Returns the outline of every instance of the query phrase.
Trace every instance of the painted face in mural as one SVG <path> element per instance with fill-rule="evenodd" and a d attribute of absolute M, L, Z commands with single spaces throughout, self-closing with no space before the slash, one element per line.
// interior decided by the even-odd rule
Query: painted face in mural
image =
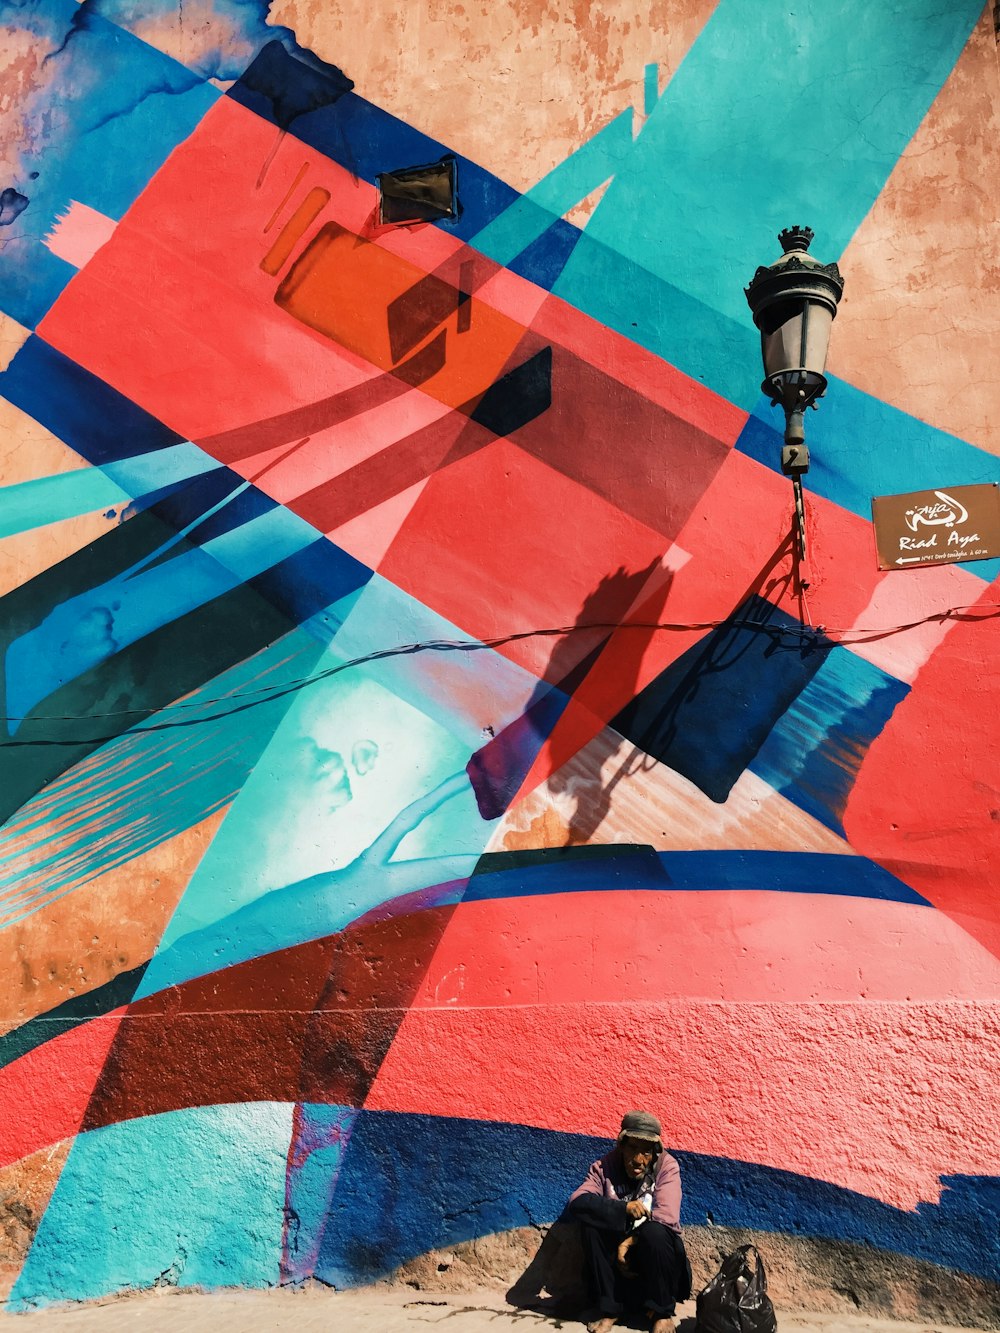
<path fill-rule="evenodd" d="M 625 1137 L 621 1142 L 621 1149 L 623 1162 L 626 1175 L 630 1178 L 638 1180 L 642 1179 L 656 1155 L 656 1149 L 654 1144 L 646 1140 Z"/>

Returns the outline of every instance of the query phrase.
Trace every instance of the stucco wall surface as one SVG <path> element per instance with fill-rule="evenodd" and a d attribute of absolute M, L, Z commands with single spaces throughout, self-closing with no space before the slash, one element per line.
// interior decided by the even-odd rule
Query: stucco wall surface
<path fill-rule="evenodd" d="M 871 520 L 872 497 L 1000 482 L 997 378 L 1000 83 L 994 17 L 975 0 L 735 0 L 316 3 L 312 0 L 32 0 L 0 12 L 0 1285 L 11 1312 L 155 1287 L 355 1286 L 396 1273 L 438 1274 L 437 1255 L 476 1253 L 524 1260 L 632 1105 L 656 1111 L 681 1165 L 693 1253 L 710 1266 L 712 1238 L 754 1234 L 773 1256 L 790 1303 L 849 1299 L 864 1309 L 1000 1327 L 1000 819 L 997 559 L 879 569 Z M 808 416 L 807 561 L 796 548 L 778 413 L 760 392 L 759 341 L 742 290 L 794 223 L 815 229 L 814 254 L 845 274 L 821 408 Z"/>

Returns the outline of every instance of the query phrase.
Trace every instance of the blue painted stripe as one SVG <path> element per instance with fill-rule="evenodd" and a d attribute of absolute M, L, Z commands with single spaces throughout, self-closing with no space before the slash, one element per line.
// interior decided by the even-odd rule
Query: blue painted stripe
<path fill-rule="evenodd" d="M 613 855 L 605 848 L 553 849 L 545 853 L 526 854 L 525 863 L 509 866 L 508 854 L 498 854 L 502 869 L 490 870 L 491 853 L 481 858 L 463 901 L 539 896 L 570 892 L 659 891 L 667 890 L 692 892 L 760 890 L 869 898 L 929 906 L 927 900 L 875 863 L 859 856 L 807 852 L 725 851 L 654 852 L 651 847 L 614 845 Z"/>
<path fill-rule="evenodd" d="M 337 1224 L 328 1226 L 315 1275 L 337 1287 L 359 1285 L 382 1276 L 418 1254 L 510 1228 L 542 1225 L 555 1221 L 591 1162 L 611 1148 L 609 1140 L 503 1123 L 363 1110 L 355 1123 L 345 1162 L 339 1162 L 332 1214 Z M 900 1254 L 995 1281 L 1000 1268 L 1000 1179 L 995 1177 L 947 1176 L 940 1203 L 902 1210 L 821 1180 L 739 1160 L 678 1151 L 684 1190 L 681 1224 L 728 1226 L 841 1241 Z"/>

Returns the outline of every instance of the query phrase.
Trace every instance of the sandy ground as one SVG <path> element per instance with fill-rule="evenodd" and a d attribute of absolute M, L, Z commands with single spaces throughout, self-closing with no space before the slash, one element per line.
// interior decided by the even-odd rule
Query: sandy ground
<path fill-rule="evenodd" d="M 48 1309 L 25 1315 L 0 1313 L 0 1333 L 127 1333 L 293 1333 L 398 1333 L 402 1330 L 439 1329 L 444 1333 L 503 1333 L 503 1329 L 529 1333 L 557 1330 L 578 1333 L 584 1326 L 575 1320 L 553 1318 L 535 1312 L 511 1309 L 496 1292 L 442 1294 L 375 1288 L 336 1292 L 312 1288 L 299 1291 L 200 1293 L 171 1290 L 144 1294 L 94 1305 Z M 786 1314 L 778 1313 L 779 1333 L 964 1333 L 954 1327 L 936 1323 L 905 1323 L 855 1316 Z M 679 1333 L 694 1333 L 694 1305 L 691 1301 L 678 1309 Z"/>

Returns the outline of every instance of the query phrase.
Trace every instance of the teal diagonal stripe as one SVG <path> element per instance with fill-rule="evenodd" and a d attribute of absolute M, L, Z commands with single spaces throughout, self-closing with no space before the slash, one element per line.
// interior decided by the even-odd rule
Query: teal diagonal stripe
<path fill-rule="evenodd" d="M 812 225 L 817 234 L 814 250 L 822 260 L 837 259 L 877 197 L 897 160 L 950 72 L 983 8 L 979 0 L 796 0 L 722 0 L 657 104 L 627 159 L 619 168 L 556 284 L 557 294 L 654 350 L 744 407 L 753 405 L 759 381 L 754 336 L 742 290 L 758 263 L 770 263 L 777 255 L 776 232 L 792 223 Z"/>

